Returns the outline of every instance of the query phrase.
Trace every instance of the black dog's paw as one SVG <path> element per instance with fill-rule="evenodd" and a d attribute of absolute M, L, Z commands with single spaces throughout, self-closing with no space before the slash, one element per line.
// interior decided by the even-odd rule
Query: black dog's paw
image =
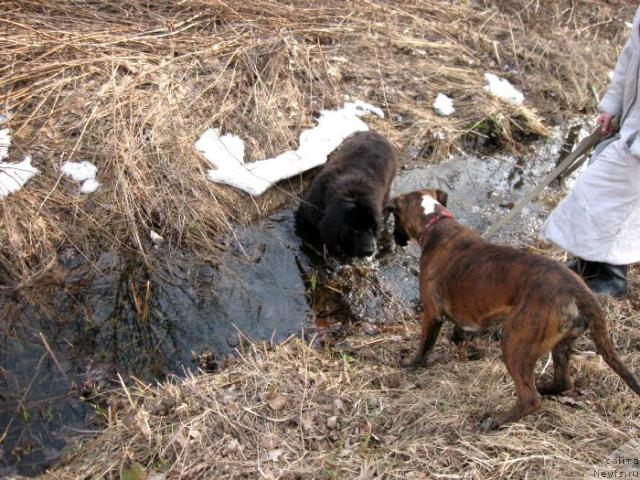
<path fill-rule="evenodd" d="M 298 210 L 294 217 L 294 231 L 297 235 L 306 239 L 311 238 L 316 238 L 317 240 L 318 235 L 317 226 L 311 222 L 302 214 Z"/>

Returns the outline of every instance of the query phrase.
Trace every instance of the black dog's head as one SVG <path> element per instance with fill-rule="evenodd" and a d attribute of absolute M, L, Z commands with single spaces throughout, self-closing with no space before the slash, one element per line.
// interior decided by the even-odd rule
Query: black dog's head
<path fill-rule="evenodd" d="M 322 237 L 322 241 L 330 248 L 348 257 L 365 257 L 373 255 L 376 250 L 376 239 L 381 221 L 381 213 L 372 200 L 365 198 L 358 199 L 346 196 L 337 198 L 328 205 L 319 226 L 319 231 Z"/>
<path fill-rule="evenodd" d="M 394 241 L 400 246 L 406 246 L 411 239 L 417 240 L 423 228 L 426 217 L 432 213 L 436 212 L 438 208 L 444 208 L 447 204 L 448 196 L 446 192 L 435 189 L 425 189 L 419 191 L 408 193 L 394 198 L 385 206 L 384 213 L 386 218 L 393 213 L 394 215 Z"/>

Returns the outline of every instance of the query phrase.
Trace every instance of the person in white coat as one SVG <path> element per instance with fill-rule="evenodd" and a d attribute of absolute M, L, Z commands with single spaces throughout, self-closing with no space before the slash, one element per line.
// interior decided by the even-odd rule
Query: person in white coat
<path fill-rule="evenodd" d="M 627 274 L 627 265 L 640 261 L 640 58 L 640 7 L 634 17 L 630 36 L 619 58 L 609 87 L 599 106 L 598 124 L 604 133 L 610 133 L 613 116 L 620 116 L 620 130 L 616 136 L 602 143 L 595 149 L 588 167 L 577 179 L 572 189 L 567 196 L 553 211 L 543 226 L 542 233 L 545 238 L 577 257 L 568 266 L 583 276 L 591 289 L 597 293 L 622 297 L 628 293 Z"/>

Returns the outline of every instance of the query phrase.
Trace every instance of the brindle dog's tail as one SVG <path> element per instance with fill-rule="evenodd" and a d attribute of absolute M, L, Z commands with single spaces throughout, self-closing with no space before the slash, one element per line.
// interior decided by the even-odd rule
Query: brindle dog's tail
<path fill-rule="evenodd" d="M 640 383 L 637 378 L 623 363 L 614 350 L 609 335 L 607 321 L 603 311 L 598 304 L 596 299 L 592 297 L 582 302 L 580 310 L 586 320 L 592 334 L 592 338 L 596 346 L 597 353 L 601 355 L 605 361 L 623 380 L 636 394 L 640 396 Z"/>

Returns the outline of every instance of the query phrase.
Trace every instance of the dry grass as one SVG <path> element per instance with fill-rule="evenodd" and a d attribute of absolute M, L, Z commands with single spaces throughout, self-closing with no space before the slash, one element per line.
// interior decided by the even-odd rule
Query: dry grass
<path fill-rule="evenodd" d="M 2 201 L 0 216 L 0 282 L 21 285 L 43 279 L 61 246 L 74 246 L 91 259 L 95 252 L 112 246 L 145 254 L 151 228 L 169 239 L 171 245 L 214 254 L 219 248 L 214 236 L 240 222 L 250 221 L 297 197 L 304 183 L 297 178 L 254 200 L 231 189 L 210 184 L 205 178 L 206 164 L 192 146 L 205 127 L 216 126 L 244 137 L 250 159 L 264 158 L 296 145 L 299 130 L 312 125 L 312 112 L 340 105 L 348 95 L 383 106 L 388 118 L 373 125 L 421 161 L 436 161 L 460 147 L 463 139 L 490 137 L 508 146 L 526 136 L 544 134 L 546 125 L 568 114 L 592 110 L 625 35 L 622 21 L 629 19 L 634 6 L 622 1 L 509 1 L 431 2 L 265 1 L 188 0 L 177 2 L 98 0 L 84 2 L 19 0 L 3 2 L 0 14 L 0 107 L 13 113 L 10 123 L 14 137 L 13 159 L 33 153 L 42 172 L 25 190 Z M 97 164 L 103 188 L 89 197 L 77 194 L 78 187 L 60 175 L 59 166 L 66 160 L 89 160 Z M 525 91 L 526 107 L 514 108 L 491 98 L 481 89 L 485 70 L 501 74 Z M 452 118 L 436 118 L 430 106 L 440 91 L 455 97 L 457 112 Z"/>
<path fill-rule="evenodd" d="M 441 337 L 428 368 L 413 373 L 396 367 L 399 357 L 416 346 L 417 327 L 415 323 L 388 325 L 381 335 L 372 337 L 359 332 L 357 326 L 337 348 L 322 350 L 311 348 L 298 339 L 270 349 L 263 345 L 250 346 L 236 363 L 219 374 L 193 376 L 156 387 L 140 386 L 118 392 L 105 416 L 108 427 L 94 439 L 70 451 L 66 459 L 46 478 L 59 479 L 117 478 L 134 468 L 156 479 L 239 478 L 393 479 L 454 478 L 494 479 L 503 478 L 580 478 L 620 445 L 640 435 L 639 405 L 635 396 L 592 350 L 592 343 L 587 337 L 578 342 L 572 363 L 576 371 L 576 389 L 557 399 L 545 398 L 541 409 L 523 420 L 493 433 L 482 433 L 478 426 L 485 413 L 508 407 L 514 399 L 512 382 L 499 358 L 499 342 L 477 339 L 481 359 L 465 362 L 463 352 Z M 609 301 L 605 306 L 612 321 L 612 336 L 623 361 L 636 372 L 640 371 L 638 293 L 626 301 Z M 638 275 L 634 275 L 634 292 L 639 292 Z M 545 357 L 537 365 L 542 370 Z"/>

